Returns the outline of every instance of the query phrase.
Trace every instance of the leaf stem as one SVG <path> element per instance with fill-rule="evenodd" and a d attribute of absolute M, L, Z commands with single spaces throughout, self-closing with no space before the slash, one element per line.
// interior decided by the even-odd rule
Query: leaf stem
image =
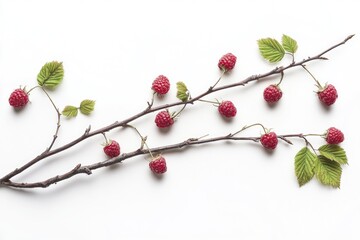
<path fill-rule="evenodd" d="M 294 54 L 289 52 L 285 52 L 285 54 L 287 54 L 291 56 L 292 58 L 292 63 L 295 63 L 295 58 Z"/>
<path fill-rule="evenodd" d="M 48 93 L 44 88 L 45 87 L 41 87 L 42 91 L 46 94 L 47 98 L 49 99 L 57 114 L 57 126 L 55 132 L 53 136 L 53 138 L 49 146 L 46 150 L 46 152 L 49 152 L 53 146 L 58 136 L 59 131 L 61 124 L 60 126 L 61 118 L 61 114 L 59 110 L 52 99 Z"/>
<path fill-rule="evenodd" d="M 301 135 L 300 137 L 304 139 L 306 146 L 310 146 L 315 155 L 317 155 L 317 153 L 315 149 L 312 144 L 308 141 L 306 137 L 305 136 L 307 135 Z"/>

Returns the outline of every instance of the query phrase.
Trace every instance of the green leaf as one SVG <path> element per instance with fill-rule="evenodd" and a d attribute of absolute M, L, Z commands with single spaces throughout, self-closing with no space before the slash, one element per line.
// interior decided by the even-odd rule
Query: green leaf
<path fill-rule="evenodd" d="M 314 175 L 314 171 L 316 156 L 314 153 L 312 153 L 310 149 L 306 147 L 304 147 L 296 154 L 295 159 L 295 173 L 300 187 L 301 186 L 302 186 L 308 182 L 312 179 Z"/>
<path fill-rule="evenodd" d="M 284 34 L 282 37 L 282 45 L 283 47 L 286 51 L 294 54 L 297 51 L 298 47 L 296 40 L 295 40 L 288 36 Z"/>
<path fill-rule="evenodd" d="M 62 114 L 63 115 L 69 118 L 76 117 L 78 113 L 78 108 L 73 106 L 67 106 L 63 109 Z"/>
<path fill-rule="evenodd" d="M 80 112 L 83 114 L 88 115 L 94 110 L 95 102 L 96 101 L 90 100 L 86 99 L 88 100 L 83 100 L 80 105 Z"/>
<path fill-rule="evenodd" d="M 58 85 L 60 84 L 63 79 L 64 73 L 62 62 L 53 61 L 45 64 L 41 69 L 37 77 L 38 85 L 43 86 L 50 88 L 54 88 Z"/>
<path fill-rule="evenodd" d="M 322 184 L 327 185 L 338 188 L 340 187 L 340 183 L 342 171 L 341 165 L 338 163 L 334 161 L 328 159 L 321 155 L 317 157 L 317 160 L 315 166 L 315 173 L 317 178 Z"/>
<path fill-rule="evenodd" d="M 189 94 L 188 90 L 186 86 L 183 82 L 177 82 L 177 92 L 176 97 L 182 101 L 185 102 L 189 99 Z"/>
<path fill-rule="evenodd" d="M 329 144 L 321 146 L 319 149 L 318 149 L 321 155 L 328 159 L 339 163 L 340 164 L 347 164 L 347 157 L 345 152 L 344 149 L 337 145 Z"/>
<path fill-rule="evenodd" d="M 281 44 L 275 39 L 269 38 L 264 38 L 266 39 L 262 39 L 258 40 L 258 44 L 261 55 L 268 61 L 273 63 L 281 61 L 285 54 L 285 51 Z"/>

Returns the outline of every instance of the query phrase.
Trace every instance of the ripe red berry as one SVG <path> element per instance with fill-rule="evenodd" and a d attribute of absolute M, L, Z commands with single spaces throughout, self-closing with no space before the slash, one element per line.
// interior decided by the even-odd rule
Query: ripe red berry
<path fill-rule="evenodd" d="M 233 103 L 230 101 L 224 101 L 218 106 L 218 110 L 221 115 L 225 117 L 230 118 L 235 116 L 237 112 L 237 110 Z"/>
<path fill-rule="evenodd" d="M 28 95 L 23 89 L 19 88 L 19 89 L 14 90 L 11 94 L 9 98 L 9 103 L 12 107 L 17 108 L 21 108 L 25 106 L 28 103 L 29 99 Z"/>
<path fill-rule="evenodd" d="M 228 54 L 223 55 L 220 59 L 218 63 L 218 67 L 222 70 L 226 72 L 233 69 L 236 63 L 237 57 L 231 53 L 226 53 Z"/>
<path fill-rule="evenodd" d="M 149 166 L 152 172 L 156 174 L 162 174 L 166 172 L 167 171 L 166 160 L 161 156 L 158 157 L 152 160 L 149 164 Z"/>
<path fill-rule="evenodd" d="M 172 126 L 174 122 L 173 118 L 172 118 L 167 110 L 165 110 L 158 113 L 155 118 L 155 122 L 157 126 L 157 127 L 162 128 L 166 128 Z"/>
<path fill-rule="evenodd" d="M 114 140 L 110 140 L 110 142 L 103 148 L 104 152 L 107 156 L 112 158 L 115 157 L 119 156 L 120 154 L 120 148 L 119 143 Z"/>
<path fill-rule="evenodd" d="M 327 143 L 332 144 L 338 144 L 344 141 L 344 135 L 339 129 L 332 127 L 327 130 L 327 131 L 325 139 L 326 139 Z"/>
<path fill-rule="evenodd" d="M 152 88 L 156 93 L 161 95 L 165 94 L 169 91 L 170 87 L 170 83 L 168 79 L 168 78 L 163 75 L 160 75 L 153 81 Z"/>
<path fill-rule="evenodd" d="M 326 106 L 330 106 L 330 105 L 334 104 L 338 96 L 336 88 L 333 85 L 329 84 L 327 85 L 326 85 L 324 89 L 320 89 L 317 94 L 321 102 L 325 104 Z"/>
<path fill-rule="evenodd" d="M 267 149 L 273 150 L 274 149 L 275 149 L 278 143 L 278 141 L 276 133 L 272 132 L 270 132 L 261 136 L 260 141 L 263 146 Z"/>
<path fill-rule="evenodd" d="M 280 88 L 276 85 L 271 85 L 264 89 L 263 96 L 264 98 L 267 103 L 272 104 L 277 102 L 281 99 L 282 95 L 282 92 Z"/>

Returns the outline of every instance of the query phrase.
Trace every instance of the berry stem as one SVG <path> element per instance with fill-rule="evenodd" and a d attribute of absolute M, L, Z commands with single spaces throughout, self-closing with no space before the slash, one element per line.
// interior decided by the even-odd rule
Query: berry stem
<path fill-rule="evenodd" d="M 28 91 L 27 90 L 27 94 L 30 94 L 30 92 L 37 88 L 42 87 L 38 85 L 37 85 L 33 87 Z"/>
<path fill-rule="evenodd" d="M 316 83 L 316 86 L 320 89 L 322 89 L 322 87 L 320 83 L 310 71 L 306 68 L 305 64 L 303 64 L 301 65 L 303 69 L 307 71 L 307 72 L 313 79 Z"/>
<path fill-rule="evenodd" d="M 280 81 L 276 84 L 276 86 L 280 86 L 281 82 L 282 83 L 284 76 L 284 72 L 283 71 L 280 73 L 281 75 Z"/>
<path fill-rule="evenodd" d="M 212 101 L 200 99 L 198 101 L 212 104 L 216 106 L 217 105 L 219 105 L 219 101 L 215 102 L 216 101 Z"/>
<path fill-rule="evenodd" d="M 152 159 L 154 159 L 154 157 L 151 150 L 150 149 L 147 143 L 146 144 L 147 137 L 143 137 L 142 135 L 137 128 L 129 124 L 127 124 L 123 127 L 129 127 L 133 129 L 134 129 L 141 139 L 141 145 L 139 149 L 143 149 L 143 146 L 145 146 Z"/>
<path fill-rule="evenodd" d="M 350 35 L 342 41 L 330 47 L 316 55 L 288 65 L 284 67 L 277 67 L 272 70 L 265 73 L 250 76 L 241 81 L 219 87 L 215 87 L 220 80 L 218 80 L 214 86 L 209 88 L 208 90 L 201 94 L 184 102 L 178 101 L 170 104 L 166 104 L 155 107 L 149 104 L 144 110 L 128 118 L 121 121 L 117 121 L 104 127 L 91 131 L 88 127 L 83 134 L 66 144 L 55 149 L 50 150 L 56 138 L 55 136 L 49 150 L 42 153 L 20 167 L 17 168 L 0 178 L 0 185 L 13 186 L 15 188 L 16 184 L 10 181 L 11 178 L 21 173 L 35 164 L 51 156 L 71 148 L 81 142 L 96 135 L 109 131 L 116 128 L 122 127 L 129 123 L 150 113 L 176 106 L 184 105 L 184 107 L 188 104 L 193 104 L 200 99 L 215 92 L 221 91 L 227 89 L 243 86 L 245 86 L 251 82 L 254 82 L 280 73 L 296 67 L 301 67 L 306 63 L 318 60 L 322 60 L 324 59 L 323 55 L 344 44 L 351 39 L 355 35 Z M 52 184 L 56 182 L 64 180 L 79 173 L 85 173 L 90 174 L 91 172 L 87 166 L 82 167 L 78 165 L 68 173 L 57 177 L 57 178 L 45 183 Z M 60 121 L 59 112 L 54 103 L 53 105 L 58 114 L 58 124 Z M 36 185 L 29 185 L 35 187 L 42 187 L 44 183 Z M 59 123 L 55 135 L 56 135 L 60 126 Z M 21 188 L 21 184 L 16 186 Z M 221 79 L 221 75 L 219 79 Z"/>
<path fill-rule="evenodd" d="M 106 136 L 105 132 L 102 132 L 102 134 L 105 140 L 105 143 L 106 145 L 110 143 Z"/>
<path fill-rule="evenodd" d="M 259 123 L 254 123 L 256 124 L 246 125 L 241 129 L 233 134 L 231 135 L 234 136 L 245 130 L 255 126 L 261 126 L 264 131 L 265 134 L 267 131 L 265 127 L 261 124 Z"/>
<path fill-rule="evenodd" d="M 175 115 L 171 117 L 174 119 L 181 114 L 182 111 L 186 108 L 187 104 L 184 104 L 182 108 L 181 107 L 180 111 L 179 111 L 174 114 Z"/>
<path fill-rule="evenodd" d="M 303 136 L 307 137 L 308 136 L 318 136 L 322 137 L 326 135 L 327 134 L 304 134 Z"/>
<path fill-rule="evenodd" d="M 225 69 L 222 69 L 222 72 L 220 76 L 213 86 L 209 88 L 211 89 L 215 88 L 218 83 L 220 82 L 226 71 Z"/>
<path fill-rule="evenodd" d="M 147 102 L 148 106 L 148 109 L 151 109 L 152 105 L 153 106 L 156 93 L 157 92 L 153 91 L 152 98 L 151 97 L 151 102 Z"/>

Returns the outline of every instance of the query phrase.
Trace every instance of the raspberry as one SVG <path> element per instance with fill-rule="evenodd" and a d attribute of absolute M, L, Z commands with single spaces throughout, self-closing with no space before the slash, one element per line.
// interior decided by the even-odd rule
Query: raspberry
<path fill-rule="evenodd" d="M 333 85 L 329 84 L 330 85 L 326 85 L 324 89 L 318 91 L 318 96 L 321 102 L 325 104 L 326 106 L 330 106 L 330 105 L 334 104 L 338 96 L 336 88 Z"/>
<path fill-rule="evenodd" d="M 220 59 L 218 63 L 218 67 L 222 70 L 226 72 L 232 70 L 234 67 L 236 63 L 237 57 L 231 53 L 226 53 L 228 54 L 223 55 Z"/>
<path fill-rule="evenodd" d="M 230 101 L 224 101 L 218 106 L 218 110 L 221 115 L 225 117 L 230 118 L 235 116 L 237 112 L 237 110 L 233 103 Z"/>
<path fill-rule="evenodd" d="M 152 85 L 152 89 L 158 94 L 163 95 L 167 93 L 169 91 L 170 87 L 170 83 L 168 79 L 168 78 L 163 75 L 159 75 L 154 81 Z"/>
<path fill-rule="evenodd" d="M 272 104 L 277 102 L 281 99 L 282 95 L 282 92 L 280 88 L 276 85 L 271 85 L 264 89 L 263 96 L 264 98 L 267 103 Z"/>
<path fill-rule="evenodd" d="M 344 141 L 344 135 L 339 129 L 332 127 L 327 130 L 326 137 L 325 136 L 327 143 L 332 144 L 338 144 Z"/>
<path fill-rule="evenodd" d="M 278 143 L 278 141 L 276 133 L 272 132 L 270 132 L 261 136 L 260 141 L 263 146 L 267 149 L 273 150 L 274 149 L 275 149 Z"/>
<path fill-rule="evenodd" d="M 113 140 L 109 140 L 111 141 L 103 148 L 105 154 L 109 157 L 112 157 L 110 158 L 116 157 L 120 155 L 120 148 L 119 143 Z"/>
<path fill-rule="evenodd" d="M 166 160 L 161 156 L 158 157 L 152 160 L 149 164 L 149 166 L 152 172 L 156 174 L 162 174 L 166 172 L 167 171 Z"/>
<path fill-rule="evenodd" d="M 9 103 L 12 107 L 17 108 L 21 108 L 25 106 L 28 103 L 29 99 L 28 94 L 24 91 L 25 90 L 20 88 L 15 90 L 14 90 L 11 94 L 9 98 Z"/>
<path fill-rule="evenodd" d="M 157 127 L 162 128 L 170 127 L 174 122 L 173 118 L 172 118 L 167 110 L 165 110 L 158 113 L 155 118 L 155 122 L 157 126 Z"/>

